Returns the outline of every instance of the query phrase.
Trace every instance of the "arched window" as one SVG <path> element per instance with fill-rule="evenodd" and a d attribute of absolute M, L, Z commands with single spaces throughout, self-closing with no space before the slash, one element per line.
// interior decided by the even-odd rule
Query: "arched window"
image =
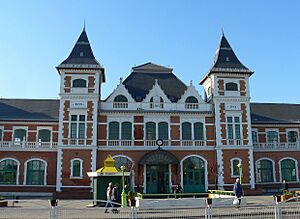
<path fill-rule="evenodd" d="M 51 131 L 47 129 L 40 129 L 38 132 L 38 142 L 50 142 L 51 140 Z"/>
<path fill-rule="evenodd" d="M 183 122 L 185 123 L 182 123 L 182 140 L 192 140 L 192 134 L 191 127 L 191 123 L 187 122 Z"/>
<path fill-rule="evenodd" d="M 132 138 L 132 123 L 130 122 L 123 122 L 121 128 L 121 139 L 124 140 L 131 140 Z"/>
<path fill-rule="evenodd" d="M 119 155 L 121 156 L 116 155 L 118 156 L 114 156 L 113 158 L 115 161 L 115 166 L 120 169 L 120 168 L 123 164 L 126 168 L 125 171 L 128 172 L 130 172 L 132 170 L 133 164 L 132 160 L 131 160 L 128 158 L 124 156 Z"/>
<path fill-rule="evenodd" d="M 147 122 L 146 125 L 146 140 L 156 140 L 156 124 L 153 122 Z"/>
<path fill-rule="evenodd" d="M 281 175 L 281 180 L 290 181 L 297 181 L 297 177 L 296 164 L 295 160 L 288 158 L 287 158 L 280 161 Z"/>
<path fill-rule="evenodd" d="M 189 96 L 188 99 L 187 97 L 185 102 L 188 103 L 198 103 L 197 97 L 196 99 L 194 96 Z"/>
<path fill-rule="evenodd" d="M 71 162 L 71 177 L 78 178 L 82 178 L 83 174 L 82 175 L 83 165 L 83 161 L 81 159 L 75 158 L 76 159 L 72 159 Z"/>
<path fill-rule="evenodd" d="M 7 158 L 9 159 L 4 159 L 0 161 L 0 184 L 17 184 L 18 168 L 18 163 L 16 160 Z"/>
<path fill-rule="evenodd" d="M 203 123 L 199 122 L 195 122 L 197 123 L 194 123 L 194 140 L 204 140 L 203 129 Z"/>
<path fill-rule="evenodd" d="M 86 88 L 86 80 L 82 79 L 76 79 L 74 80 L 73 81 L 73 87 L 82 88 Z"/>
<path fill-rule="evenodd" d="M 227 82 L 225 86 L 227 91 L 238 91 L 238 85 L 236 83 L 230 82 L 228 84 Z"/>
<path fill-rule="evenodd" d="M 26 184 L 29 185 L 44 185 L 46 184 L 45 180 L 46 172 L 46 162 L 41 160 L 35 159 L 36 160 L 31 160 L 26 163 L 26 167 L 27 171 L 26 176 Z"/>
<path fill-rule="evenodd" d="M 119 123 L 117 122 L 110 122 L 109 125 L 109 137 L 108 135 L 109 140 L 119 140 Z"/>
<path fill-rule="evenodd" d="M 169 133 L 168 128 L 168 123 L 164 122 L 160 122 L 159 124 L 158 122 L 158 138 L 164 140 L 168 140 L 169 136 L 168 138 Z"/>
<path fill-rule="evenodd" d="M 114 98 L 114 102 L 128 102 L 128 99 L 123 95 L 119 95 Z"/>
<path fill-rule="evenodd" d="M 237 158 L 233 158 L 232 160 L 231 158 L 231 177 L 238 177 L 240 173 L 239 170 L 238 166 L 241 162 L 241 159 Z"/>
<path fill-rule="evenodd" d="M 26 129 L 15 129 L 14 132 L 14 143 L 19 143 L 23 141 L 26 141 L 26 131 L 27 133 Z"/>
<path fill-rule="evenodd" d="M 205 192 L 205 162 L 201 158 L 194 156 L 188 158 L 183 161 L 183 188 L 184 192 L 190 193 L 193 192 Z"/>
<path fill-rule="evenodd" d="M 273 162 L 270 160 L 266 159 L 262 159 L 257 161 L 257 181 L 262 183 L 273 182 L 274 182 L 274 173 Z"/>
<path fill-rule="evenodd" d="M 113 108 L 128 108 L 128 99 L 123 95 L 119 95 L 114 98 Z"/>

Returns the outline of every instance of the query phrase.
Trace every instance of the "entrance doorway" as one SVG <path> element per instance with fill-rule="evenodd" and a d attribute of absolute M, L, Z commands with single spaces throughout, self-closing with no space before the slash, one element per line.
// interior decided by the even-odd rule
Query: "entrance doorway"
<path fill-rule="evenodd" d="M 159 194 L 157 193 L 163 194 L 170 193 L 169 178 L 169 165 L 167 164 L 162 164 L 160 165 L 146 165 L 146 193 L 149 194 Z"/>

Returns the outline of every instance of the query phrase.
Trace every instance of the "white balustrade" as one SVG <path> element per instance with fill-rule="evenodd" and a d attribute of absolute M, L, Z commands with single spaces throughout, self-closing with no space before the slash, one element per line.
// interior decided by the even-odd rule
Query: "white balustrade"
<path fill-rule="evenodd" d="M 21 141 L 23 142 L 17 141 L 1 141 L 0 144 L 0 149 L 19 149 L 24 150 L 29 149 L 27 150 L 38 149 L 53 149 L 57 148 L 57 142 L 33 142 Z"/>

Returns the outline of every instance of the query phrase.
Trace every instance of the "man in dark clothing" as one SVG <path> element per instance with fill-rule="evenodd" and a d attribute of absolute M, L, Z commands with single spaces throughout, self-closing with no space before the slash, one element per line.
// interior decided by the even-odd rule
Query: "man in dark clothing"
<path fill-rule="evenodd" d="M 283 185 L 282 190 L 283 194 L 285 194 L 289 192 L 289 187 L 286 181 L 284 179 L 283 181 Z"/>
<path fill-rule="evenodd" d="M 233 191 L 235 195 L 239 202 L 238 205 L 239 207 L 241 202 L 241 197 L 243 193 L 242 186 L 240 183 L 240 182 L 239 178 L 237 178 L 235 183 L 234 184 Z"/>

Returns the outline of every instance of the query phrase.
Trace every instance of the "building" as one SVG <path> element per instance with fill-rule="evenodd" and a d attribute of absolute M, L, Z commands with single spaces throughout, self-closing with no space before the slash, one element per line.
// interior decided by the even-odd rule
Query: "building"
<path fill-rule="evenodd" d="M 56 193 L 60 197 L 92 197 L 91 179 L 86 174 L 103 166 L 104 159 L 109 155 L 113 156 L 118 166 L 124 164 L 132 174 L 131 182 L 134 188 L 145 193 L 170 193 L 176 184 L 181 184 L 185 192 L 204 192 L 213 188 L 231 189 L 235 179 L 240 174 L 238 164 L 242 165 L 243 185 L 248 192 L 259 193 L 278 190 L 282 180 L 288 181 L 291 187 L 300 187 L 299 172 L 300 146 L 299 142 L 300 120 L 300 105 L 294 104 L 250 103 L 250 84 L 249 79 L 253 72 L 240 62 L 224 35 L 222 35 L 212 66 L 200 82 L 204 89 L 204 98 L 199 94 L 192 82 L 187 85 L 174 75 L 172 68 L 161 66 L 150 62 L 132 68 L 130 74 L 125 80 L 121 79 L 117 86 L 105 100 L 101 100 L 101 85 L 106 81 L 105 70 L 95 57 L 86 33 L 84 29 L 67 59 L 57 66 L 60 79 L 59 100 L 18 99 L 0 99 L 0 192 L 5 192 L 41 195 Z"/>

